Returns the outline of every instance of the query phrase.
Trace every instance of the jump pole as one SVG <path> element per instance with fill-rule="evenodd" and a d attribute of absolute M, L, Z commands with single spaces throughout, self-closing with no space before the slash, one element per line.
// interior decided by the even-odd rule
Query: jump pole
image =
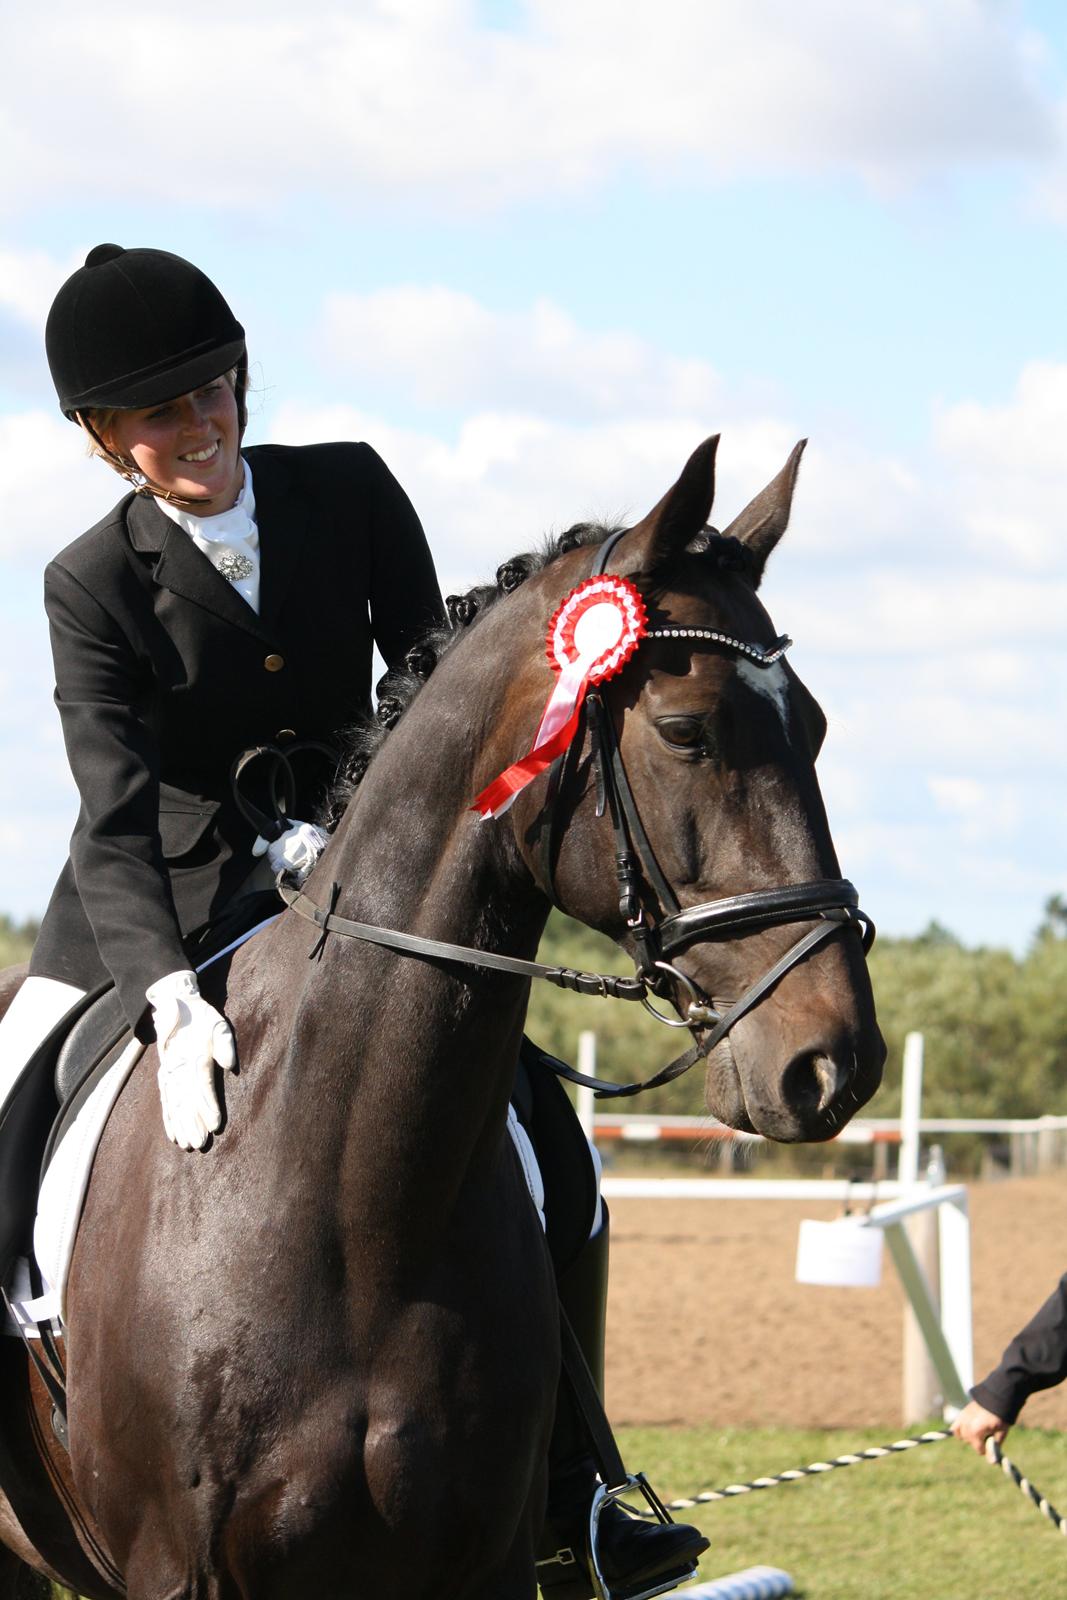
<path fill-rule="evenodd" d="M 910 1304 L 903 1317 L 902 1420 L 905 1426 L 917 1423 L 943 1407 L 946 1396 L 929 1353 L 923 1330 Z M 898 1161 L 898 1183 L 913 1189 L 920 1184 L 920 1125 L 925 1041 L 921 1032 L 910 1032 L 905 1037 L 902 1075 L 901 1140 Z M 939 1322 L 941 1309 L 938 1217 L 931 1211 L 911 1216 L 903 1227 Z M 931 1170 L 927 1175 L 928 1183 L 944 1183 L 944 1173 Z"/>
<path fill-rule="evenodd" d="M 676 1591 L 674 1600 L 771 1600 L 795 1592 L 791 1575 L 781 1569 L 764 1565 L 760 1565 Z"/>
<path fill-rule="evenodd" d="M 580 1084 L 577 1088 L 576 1103 L 576 1112 L 586 1138 L 592 1144 L 594 1140 L 594 1116 L 595 1100 L 593 1088 Z M 578 1069 L 584 1076 L 596 1077 L 596 1032 L 591 1030 L 583 1030 L 578 1037 Z"/>

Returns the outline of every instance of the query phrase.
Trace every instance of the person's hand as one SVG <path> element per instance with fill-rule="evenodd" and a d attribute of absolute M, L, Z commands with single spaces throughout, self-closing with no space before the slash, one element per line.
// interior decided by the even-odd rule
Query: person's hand
<path fill-rule="evenodd" d="M 951 1426 L 952 1433 L 969 1445 L 979 1454 L 986 1455 L 986 1440 L 993 1438 L 998 1445 L 1002 1445 L 1011 1425 L 972 1399 L 957 1415 Z"/>
<path fill-rule="evenodd" d="M 252 848 L 252 856 L 261 856 L 266 853 L 272 870 L 276 874 L 283 870 L 294 876 L 298 884 L 302 884 L 329 841 L 329 836 L 316 825 L 306 822 L 297 822 L 292 824 L 275 840 L 269 842 L 261 836 L 257 838 Z"/>
<path fill-rule="evenodd" d="M 177 971 L 155 982 L 145 993 L 151 1005 L 159 1055 L 158 1081 L 166 1136 L 184 1150 L 201 1149 L 221 1124 L 221 1114 L 214 1086 L 214 1068 L 233 1069 L 237 1063 L 233 1036 L 227 1020 L 200 996 L 196 976 L 192 971 Z"/>

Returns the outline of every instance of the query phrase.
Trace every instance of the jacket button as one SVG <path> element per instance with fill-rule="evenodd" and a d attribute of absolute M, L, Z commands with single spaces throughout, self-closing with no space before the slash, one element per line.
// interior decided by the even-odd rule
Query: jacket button
<path fill-rule="evenodd" d="M 264 661 L 264 668 L 269 672 L 279 672 L 285 665 L 284 657 L 279 654 L 272 653 L 267 655 Z"/>
<path fill-rule="evenodd" d="M 291 728 L 283 728 L 277 731 L 276 738 L 277 742 L 287 742 L 296 738 L 296 731 Z"/>

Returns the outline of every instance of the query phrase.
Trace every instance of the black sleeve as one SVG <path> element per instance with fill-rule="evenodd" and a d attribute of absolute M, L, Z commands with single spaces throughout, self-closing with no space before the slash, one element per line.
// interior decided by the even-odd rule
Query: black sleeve
<path fill-rule="evenodd" d="M 372 507 L 370 520 L 371 534 L 370 610 L 372 633 L 381 655 L 390 667 L 399 667 L 407 650 L 430 629 L 442 625 L 444 609 L 433 561 L 419 518 L 402 487 L 369 445 Z"/>
<path fill-rule="evenodd" d="M 1025 1402 L 1031 1394 L 1058 1384 L 1067 1378 L 1067 1275 L 1064 1275 L 1053 1293 L 1032 1319 L 1010 1343 L 997 1367 L 970 1391 L 973 1398 L 1007 1423 L 1014 1423 Z"/>
<path fill-rule="evenodd" d="M 163 858 L 158 829 L 159 765 L 156 739 L 137 705 L 145 702 L 146 673 L 124 635 L 100 603 L 64 568 L 53 562 L 45 574 L 45 604 L 50 629 L 58 706 L 68 758 L 82 800 L 82 813 L 72 841 L 71 857 L 79 894 L 104 964 L 113 976 L 127 1017 L 135 1026 L 146 1010 L 145 987 L 168 973 L 188 967 Z"/>

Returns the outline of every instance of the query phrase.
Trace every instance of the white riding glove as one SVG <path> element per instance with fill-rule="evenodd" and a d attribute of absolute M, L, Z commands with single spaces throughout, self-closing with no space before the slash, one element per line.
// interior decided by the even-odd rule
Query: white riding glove
<path fill-rule="evenodd" d="M 151 1005 L 159 1055 L 158 1079 L 164 1125 L 168 1137 L 183 1150 L 201 1149 L 221 1124 L 221 1114 L 214 1086 L 214 1066 L 232 1070 L 236 1064 L 235 1044 L 229 1024 L 220 1013 L 200 996 L 196 975 L 191 971 L 177 971 L 155 982 L 145 993 Z"/>
<path fill-rule="evenodd" d="M 276 875 L 284 869 L 295 877 L 298 884 L 304 882 L 329 841 L 329 836 L 316 825 L 306 822 L 294 822 L 275 841 L 268 841 L 261 836 L 257 838 L 252 848 L 253 857 L 267 854 L 270 866 Z"/>

